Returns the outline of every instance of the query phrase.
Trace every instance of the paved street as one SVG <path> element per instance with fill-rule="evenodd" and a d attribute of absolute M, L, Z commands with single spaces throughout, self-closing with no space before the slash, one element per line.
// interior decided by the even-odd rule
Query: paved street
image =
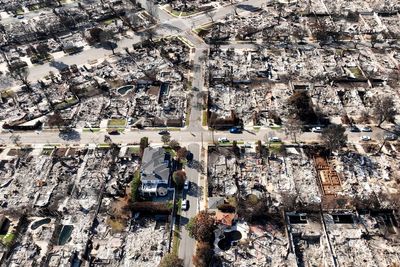
<path fill-rule="evenodd" d="M 195 246 L 195 240 L 189 237 L 188 233 L 185 228 L 185 226 L 190 218 L 194 217 L 199 209 L 198 202 L 200 195 L 201 195 L 199 179 L 200 175 L 198 168 L 196 168 L 197 164 L 192 165 L 192 167 L 188 167 L 185 169 L 188 179 L 191 183 L 190 190 L 184 195 L 189 201 L 189 210 L 185 211 L 182 211 L 181 218 L 181 238 L 179 250 L 179 257 L 184 259 L 184 266 L 192 266 L 192 256 L 194 252 Z M 192 143 L 188 145 L 188 149 L 194 156 L 194 162 L 200 162 L 200 145 L 198 144 Z"/>
<path fill-rule="evenodd" d="M 253 142 L 259 140 L 265 141 L 265 136 L 270 137 L 274 136 L 278 137 L 287 143 L 291 143 L 292 141 L 283 130 L 264 129 L 256 130 L 246 130 L 241 134 L 232 134 L 227 131 L 214 131 L 214 141 L 212 132 L 203 129 L 200 131 L 189 131 L 185 130 L 179 131 L 170 131 L 171 139 L 174 139 L 184 144 L 193 143 L 201 143 L 202 139 L 204 144 L 216 142 L 219 137 L 226 137 L 231 141 L 236 140 L 246 142 Z M 104 143 L 104 137 L 109 134 L 104 130 L 96 132 L 84 131 L 79 133 L 79 139 L 70 140 L 66 140 L 60 137 L 58 131 L 26 132 L 17 132 L 11 133 L 4 131 L 0 133 L 0 144 L 7 144 L 12 145 L 11 136 L 17 134 L 20 138 L 21 145 L 38 144 L 95 144 Z M 161 135 L 158 134 L 158 130 L 130 130 L 118 135 L 110 135 L 113 142 L 121 144 L 138 143 L 141 137 L 148 137 L 151 143 L 161 143 Z M 372 137 L 372 141 L 376 141 L 380 139 L 380 135 L 384 131 L 376 127 L 372 133 L 352 133 L 348 132 L 349 142 L 354 143 L 359 143 L 361 135 L 368 135 Z M 316 142 L 320 141 L 320 133 L 305 132 L 298 136 L 297 141 L 307 143 Z"/>

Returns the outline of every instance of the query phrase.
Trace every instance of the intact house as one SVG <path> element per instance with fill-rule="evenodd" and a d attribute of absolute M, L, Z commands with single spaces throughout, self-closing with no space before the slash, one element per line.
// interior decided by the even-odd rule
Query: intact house
<path fill-rule="evenodd" d="M 164 148 L 160 147 L 155 148 L 153 147 L 147 147 L 144 151 L 142 160 L 141 173 L 141 184 L 140 191 L 141 195 L 146 197 L 161 196 L 166 196 L 168 192 L 168 187 L 169 181 L 172 171 L 172 162 L 171 155 L 164 150 Z"/>

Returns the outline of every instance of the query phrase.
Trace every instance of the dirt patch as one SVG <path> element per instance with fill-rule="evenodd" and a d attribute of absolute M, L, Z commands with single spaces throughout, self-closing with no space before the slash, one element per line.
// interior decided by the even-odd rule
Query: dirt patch
<path fill-rule="evenodd" d="M 110 211 L 109 211 L 114 221 L 115 220 L 121 220 L 124 224 L 129 218 L 130 220 L 131 214 L 130 205 L 129 186 L 126 190 L 127 194 L 124 198 L 120 198 L 112 202 L 110 206 Z"/>

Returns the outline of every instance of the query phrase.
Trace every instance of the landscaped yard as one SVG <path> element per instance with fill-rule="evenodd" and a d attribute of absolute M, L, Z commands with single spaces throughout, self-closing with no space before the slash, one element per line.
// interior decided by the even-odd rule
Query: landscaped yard
<path fill-rule="evenodd" d="M 8 233 L 5 235 L 0 235 L 0 242 L 6 246 L 10 246 L 15 238 L 16 237 L 14 233 Z"/>
<path fill-rule="evenodd" d="M 126 124 L 126 120 L 124 119 L 112 119 L 108 120 L 108 127 L 113 128 L 124 128 Z"/>

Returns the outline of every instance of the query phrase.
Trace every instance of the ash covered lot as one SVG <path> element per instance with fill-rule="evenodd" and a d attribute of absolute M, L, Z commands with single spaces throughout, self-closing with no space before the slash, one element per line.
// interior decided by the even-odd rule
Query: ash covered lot
<path fill-rule="evenodd" d="M 335 155 L 326 154 L 321 147 L 303 146 L 303 147 L 280 144 L 243 144 L 235 143 L 209 147 L 208 153 L 208 208 L 216 222 L 214 245 L 215 261 L 222 266 L 245 266 L 264 263 L 268 266 L 338 266 L 353 266 L 353 259 L 357 258 L 369 266 L 391 266 L 397 263 L 398 222 L 399 218 L 396 205 L 399 197 L 399 173 L 387 165 L 397 166 L 399 162 L 398 157 L 394 157 L 387 151 L 378 155 L 367 154 L 354 147 Z M 378 249 L 385 247 L 385 252 Z M 230 240 L 226 246 L 226 239 Z"/>
<path fill-rule="evenodd" d="M 167 252 L 169 241 L 169 222 L 168 215 L 131 215 L 130 187 L 132 178 L 139 167 L 138 154 L 139 148 L 134 146 L 120 148 L 112 147 L 87 148 L 83 147 L 60 147 L 49 146 L 41 148 L 3 149 L 0 156 L 1 182 L 1 246 L 2 264 L 9 266 L 26 266 L 43 265 L 56 266 L 81 262 L 82 258 L 97 264 L 104 264 L 114 266 L 153 266 L 159 263 L 163 255 Z M 138 248 L 137 243 L 146 244 Z"/>

